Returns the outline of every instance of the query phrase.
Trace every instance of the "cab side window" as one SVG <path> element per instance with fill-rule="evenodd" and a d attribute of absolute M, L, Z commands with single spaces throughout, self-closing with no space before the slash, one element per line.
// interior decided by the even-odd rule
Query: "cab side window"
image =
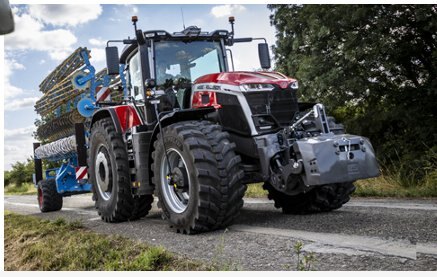
<path fill-rule="evenodd" d="M 142 82 L 140 56 L 138 52 L 130 59 L 129 64 L 129 76 L 131 91 L 131 96 L 133 96 L 136 100 L 140 100 L 144 98 L 141 92 Z"/>

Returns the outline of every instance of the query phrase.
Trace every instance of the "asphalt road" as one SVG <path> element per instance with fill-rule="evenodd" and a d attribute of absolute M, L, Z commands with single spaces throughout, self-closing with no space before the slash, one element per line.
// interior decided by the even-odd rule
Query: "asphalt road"
<path fill-rule="evenodd" d="M 195 259 L 222 264 L 224 268 L 239 270 L 295 270 L 297 258 L 293 248 L 297 241 L 303 241 L 305 255 L 313 251 L 316 260 L 312 263 L 314 270 L 437 270 L 437 199 L 423 200 L 371 199 L 354 198 L 341 209 L 328 213 L 309 215 L 284 215 L 273 207 L 273 203 L 265 199 L 246 199 L 241 215 L 234 224 L 227 229 L 190 236 L 178 234 L 168 226 L 166 221 L 162 220 L 160 212 L 156 207 L 156 200 L 150 215 L 139 221 L 111 224 L 102 222 L 95 211 L 90 194 L 64 198 L 64 206 L 61 211 L 42 214 L 37 207 L 36 196 L 4 196 L 4 209 L 19 213 L 35 215 L 43 218 L 52 219 L 62 217 L 68 220 L 79 220 L 88 228 L 97 232 L 108 234 L 117 234 L 146 242 L 155 245 L 161 245 L 174 253 Z"/>

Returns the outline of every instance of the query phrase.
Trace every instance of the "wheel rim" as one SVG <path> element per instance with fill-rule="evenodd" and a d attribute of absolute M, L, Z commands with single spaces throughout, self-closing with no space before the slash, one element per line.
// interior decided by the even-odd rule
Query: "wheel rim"
<path fill-rule="evenodd" d="M 41 188 L 38 188 L 38 203 L 40 208 L 42 207 L 43 203 L 43 196 Z"/>
<path fill-rule="evenodd" d="M 99 193 L 105 201 L 110 200 L 112 193 L 112 178 L 111 165 L 108 151 L 105 146 L 100 146 L 96 156 L 95 167 L 95 178 L 97 186 Z"/>
<path fill-rule="evenodd" d="M 171 210 L 176 213 L 180 213 L 184 212 L 187 208 L 189 203 L 189 198 L 191 183 L 187 168 L 186 163 L 181 153 L 177 149 L 171 148 L 167 150 L 168 163 L 165 156 L 162 158 L 160 168 L 161 190 L 166 203 Z M 173 176 L 173 184 L 169 184 L 168 176 L 170 176 L 170 172 Z"/>

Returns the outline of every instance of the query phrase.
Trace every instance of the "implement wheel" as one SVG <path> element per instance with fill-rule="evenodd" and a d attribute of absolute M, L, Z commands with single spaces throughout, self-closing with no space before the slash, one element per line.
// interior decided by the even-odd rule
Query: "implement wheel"
<path fill-rule="evenodd" d="M 39 181 L 37 191 L 37 198 L 39 206 L 41 212 L 46 212 L 57 211 L 61 209 L 63 204 L 63 199 L 61 195 L 57 193 L 56 183 L 54 179 L 50 179 L 44 180 Z"/>

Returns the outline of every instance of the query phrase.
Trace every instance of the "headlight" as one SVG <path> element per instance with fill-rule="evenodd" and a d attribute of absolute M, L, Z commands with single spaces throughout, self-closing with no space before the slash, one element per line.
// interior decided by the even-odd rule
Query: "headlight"
<path fill-rule="evenodd" d="M 291 89 L 296 89 L 294 90 L 298 89 L 299 85 L 298 86 L 298 81 L 295 81 L 291 83 L 290 86 Z"/>
<path fill-rule="evenodd" d="M 240 85 L 240 89 L 243 91 L 247 92 L 256 91 L 270 91 L 274 89 L 275 88 L 273 85 L 269 84 L 242 84 L 244 85 Z"/>

